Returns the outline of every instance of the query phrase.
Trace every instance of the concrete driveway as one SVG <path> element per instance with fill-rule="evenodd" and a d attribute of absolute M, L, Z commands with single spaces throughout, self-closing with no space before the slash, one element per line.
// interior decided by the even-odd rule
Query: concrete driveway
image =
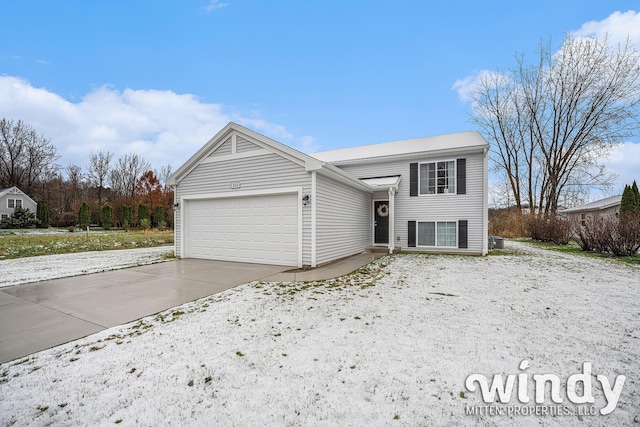
<path fill-rule="evenodd" d="M 101 273 L 21 285 L 0 289 L 0 364 L 4 362 L 80 338 L 107 328 L 132 321 L 242 284 L 276 275 L 292 267 L 188 259 Z"/>

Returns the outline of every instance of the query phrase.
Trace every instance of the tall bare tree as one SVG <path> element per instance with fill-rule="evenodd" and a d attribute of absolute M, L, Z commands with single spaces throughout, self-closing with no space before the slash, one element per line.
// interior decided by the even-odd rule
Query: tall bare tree
<path fill-rule="evenodd" d="M 600 164 L 616 144 L 640 131 L 640 56 L 629 41 L 614 48 L 608 40 L 580 39 L 567 36 L 559 52 L 552 51 L 550 43 L 542 43 L 535 62 L 529 65 L 522 54 L 516 57 L 516 66 L 508 72 L 484 73 L 473 95 L 474 109 L 473 120 L 492 143 L 492 159 L 497 167 L 505 172 L 518 208 L 528 203 L 531 208 L 546 214 L 555 213 L 564 191 L 574 192 L 576 187 L 589 188 L 611 185 L 611 174 Z"/>
<path fill-rule="evenodd" d="M 110 163 L 113 156 L 112 152 L 99 150 L 98 153 L 91 153 L 89 159 L 89 163 L 87 167 L 88 172 L 87 176 L 91 185 L 97 188 L 98 205 L 102 207 L 102 192 L 107 182 L 107 178 L 110 170 Z"/>
<path fill-rule="evenodd" d="M 119 158 L 116 165 L 111 171 L 109 179 L 112 188 L 117 195 L 131 199 L 135 198 L 136 192 L 136 185 L 143 173 L 151 168 L 150 163 L 136 154 L 131 153 Z"/>
<path fill-rule="evenodd" d="M 3 118 L 0 122 L 0 187 L 18 186 L 24 191 L 31 193 L 38 181 L 43 180 L 55 173 L 59 167 L 54 163 L 59 157 L 54 146 L 50 140 L 39 134 L 29 125 L 20 120 L 16 121 Z"/>
<path fill-rule="evenodd" d="M 168 190 L 167 182 L 172 173 L 172 167 L 170 164 L 166 164 L 161 166 L 159 171 L 155 171 L 155 174 L 159 180 L 164 192 L 167 192 Z"/>

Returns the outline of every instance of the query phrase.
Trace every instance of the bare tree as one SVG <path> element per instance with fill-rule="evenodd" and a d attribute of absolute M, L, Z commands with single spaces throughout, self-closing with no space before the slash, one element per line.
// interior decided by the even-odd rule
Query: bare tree
<path fill-rule="evenodd" d="M 100 207 L 102 204 L 102 191 L 107 182 L 107 178 L 110 170 L 110 163 L 114 153 L 107 152 L 101 150 L 96 153 L 91 152 L 89 159 L 89 163 L 87 167 L 88 171 L 87 176 L 91 185 L 97 188 L 98 204 Z"/>
<path fill-rule="evenodd" d="M 165 164 L 167 165 L 162 165 L 159 171 L 155 171 L 155 174 L 159 180 L 164 192 L 167 192 L 168 190 L 167 182 L 172 173 L 172 166 L 169 164 Z"/>
<path fill-rule="evenodd" d="M 66 196 L 64 205 L 67 210 L 71 210 L 73 205 L 75 208 L 75 202 L 78 202 L 81 198 L 84 176 L 82 169 L 79 165 L 70 164 L 64 169 L 67 175 L 67 179 L 68 193 Z"/>
<path fill-rule="evenodd" d="M 109 180 L 112 188 L 117 195 L 131 199 L 135 198 L 136 192 L 136 185 L 143 173 L 151 168 L 150 163 L 140 157 L 136 154 L 129 154 L 119 158 L 116 165 L 111 171 Z"/>
<path fill-rule="evenodd" d="M 546 214 L 555 213 L 565 192 L 575 192 L 576 187 L 587 189 L 612 185 L 611 175 L 600 163 L 617 143 L 637 133 L 640 128 L 638 117 L 640 106 L 640 56 L 629 42 L 613 48 L 607 39 L 602 41 L 567 37 L 559 51 L 554 53 L 549 44 L 541 44 L 539 56 L 534 64 L 528 64 L 523 55 L 517 56 L 516 65 L 509 73 L 487 73 L 481 76 L 479 85 L 473 94 L 474 108 L 473 120 L 492 143 L 492 159 L 495 165 L 506 173 L 517 207 L 521 209 L 526 201 L 531 208 Z"/>
<path fill-rule="evenodd" d="M 51 141 L 43 136 L 38 134 L 31 126 L 20 120 L 16 121 L 3 118 L 0 122 L 0 187 L 17 186 L 30 194 L 39 180 L 44 180 L 56 172 L 59 167 L 54 163 L 59 157 Z"/>

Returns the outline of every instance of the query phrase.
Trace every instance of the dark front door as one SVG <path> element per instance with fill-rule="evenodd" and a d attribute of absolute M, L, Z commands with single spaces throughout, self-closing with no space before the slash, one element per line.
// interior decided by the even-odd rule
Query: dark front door
<path fill-rule="evenodd" d="M 388 244 L 389 240 L 389 201 L 374 201 L 374 244 Z"/>

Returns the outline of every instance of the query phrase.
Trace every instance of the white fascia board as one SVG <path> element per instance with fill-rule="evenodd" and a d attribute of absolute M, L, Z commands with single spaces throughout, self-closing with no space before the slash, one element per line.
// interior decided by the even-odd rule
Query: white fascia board
<path fill-rule="evenodd" d="M 211 150 L 217 148 L 216 146 L 220 144 L 226 140 L 227 133 L 229 133 L 233 128 L 234 122 L 230 122 L 217 133 L 181 166 L 167 179 L 167 185 L 177 185 L 181 178 L 189 173 L 209 154 Z"/>
<path fill-rule="evenodd" d="M 213 151 L 221 144 L 225 142 L 229 136 L 239 134 L 245 137 L 255 144 L 262 148 L 270 151 L 306 168 L 308 164 L 315 164 L 320 162 L 318 160 L 299 151 L 233 122 L 230 122 L 212 138 L 174 173 L 167 181 L 167 185 L 176 185 L 183 177 L 187 175 L 205 159 Z"/>
<path fill-rule="evenodd" d="M 293 148 L 279 142 L 256 132 L 232 122 L 231 125 L 239 132 L 251 138 L 253 143 L 274 152 L 279 155 L 305 167 L 308 162 L 318 162 L 318 160 Z"/>
<path fill-rule="evenodd" d="M 429 157 L 457 156 L 471 154 L 483 153 L 486 147 L 481 146 L 479 147 L 464 147 L 452 149 L 434 150 L 430 150 L 419 152 L 382 156 L 331 162 L 332 165 L 340 166 L 343 165 L 351 165 L 397 161 L 419 159 L 423 159 Z"/>
<path fill-rule="evenodd" d="M 181 200 L 185 200 L 214 199 L 230 198 L 254 196 L 261 196 L 281 194 L 286 194 L 297 193 L 302 194 L 303 188 L 301 187 L 280 187 L 278 188 L 270 188 L 258 190 L 252 190 L 230 191 L 214 193 L 205 193 L 193 194 L 181 196 Z"/>
<path fill-rule="evenodd" d="M 324 163 L 321 169 L 317 170 L 317 172 L 335 180 L 370 193 L 374 191 L 374 188 L 370 186 L 358 179 L 347 173 L 338 167 L 328 163 Z"/>

